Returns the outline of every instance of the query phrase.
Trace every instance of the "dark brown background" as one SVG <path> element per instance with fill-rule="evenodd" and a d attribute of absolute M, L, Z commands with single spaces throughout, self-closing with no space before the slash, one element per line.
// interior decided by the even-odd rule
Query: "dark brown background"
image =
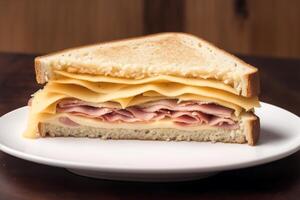
<path fill-rule="evenodd" d="M 141 35 L 165 31 L 182 31 L 198 35 L 231 52 L 240 54 L 296 58 L 300 58 L 300 1 L 296 0 L 179 0 L 60 0 L 0 0 L 0 51 L 9 52 L 44 53 L 75 46 L 92 43 Z"/>

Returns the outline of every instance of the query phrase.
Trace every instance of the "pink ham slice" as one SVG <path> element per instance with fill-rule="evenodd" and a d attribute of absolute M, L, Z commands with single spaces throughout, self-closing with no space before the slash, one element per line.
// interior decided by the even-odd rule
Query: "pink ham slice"
<path fill-rule="evenodd" d="M 101 116 L 109 113 L 113 112 L 113 110 L 108 108 L 97 108 L 89 106 L 82 106 L 82 105 L 70 107 L 72 106 L 68 105 L 70 106 L 63 108 L 64 107 L 59 107 L 57 108 L 57 112 L 61 112 L 72 113 L 72 112 L 77 113 L 82 113 L 87 114 L 93 117 Z"/>
<path fill-rule="evenodd" d="M 73 127 L 79 126 L 79 124 L 73 121 L 67 117 L 59 117 L 58 120 L 59 122 L 65 125 L 70 126 L 75 126 Z"/>
<path fill-rule="evenodd" d="M 180 116 L 179 116 L 173 119 L 174 122 L 178 122 L 188 124 L 199 124 L 199 120 L 195 117 L 193 117 L 189 115 L 182 115 Z"/>
<path fill-rule="evenodd" d="M 176 111 L 200 111 L 207 114 L 216 115 L 221 117 L 225 117 L 230 118 L 233 112 L 232 110 L 215 104 L 206 104 L 202 102 L 191 101 L 189 102 L 183 102 L 178 104 L 177 105 L 176 100 L 161 100 L 156 103 L 152 103 L 148 105 L 149 106 L 143 108 L 143 111 L 148 112 L 155 112 L 159 110 L 164 109 Z"/>
<path fill-rule="evenodd" d="M 234 124 L 236 123 L 232 120 L 227 118 L 224 118 L 226 119 L 218 117 L 214 116 L 214 118 L 213 116 L 209 122 L 209 125 L 215 126 L 216 125 L 221 125 L 225 123 L 229 124 L 230 125 Z"/>
<path fill-rule="evenodd" d="M 153 112 L 145 112 L 141 109 L 133 106 L 134 107 L 129 107 L 125 110 L 127 110 L 133 114 L 135 118 L 141 119 L 143 121 L 149 121 L 153 119 L 153 118 L 157 116 L 157 113 Z"/>
<path fill-rule="evenodd" d="M 160 100 L 147 103 L 140 106 L 132 106 L 125 109 L 98 107 L 91 106 L 89 103 L 75 99 L 66 99 L 58 103 L 57 112 L 65 113 L 69 113 L 86 117 L 100 119 L 109 122 L 118 122 L 120 121 L 130 123 L 156 121 L 166 118 L 170 118 L 174 123 L 185 126 L 192 125 L 199 125 L 203 124 L 207 125 L 233 129 L 238 128 L 238 124 L 232 119 L 233 110 L 211 103 L 205 103 L 198 101 L 191 101 L 177 102 L 177 100 Z"/>
<path fill-rule="evenodd" d="M 106 120 L 104 121 L 112 122 L 116 122 L 121 121 L 129 123 L 136 122 L 141 122 L 142 120 L 138 118 L 131 118 L 124 115 L 123 115 L 116 113 L 111 113 L 106 115 L 105 115 L 102 117 Z"/>
<path fill-rule="evenodd" d="M 171 118 L 176 119 L 173 121 L 176 121 L 177 118 L 183 116 L 188 116 L 189 118 L 193 118 L 197 120 L 198 124 L 200 121 L 200 123 L 205 122 L 203 123 L 208 123 L 210 119 L 210 116 L 206 114 L 202 113 L 198 111 L 189 112 L 187 111 L 174 111 L 176 112 L 172 112 L 171 117 Z"/>
<path fill-rule="evenodd" d="M 128 110 L 122 109 L 115 109 L 114 112 L 121 115 L 131 118 L 134 118 L 134 115 L 130 112 Z"/>
<path fill-rule="evenodd" d="M 216 126 L 226 128 L 234 129 L 238 129 L 239 127 L 238 123 L 234 122 L 232 119 L 226 118 L 222 118 L 214 116 L 215 117 L 212 117 L 209 123 L 210 126 Z"/>
<path fill-rule="evenodd" d="M 76 99 L 71 98 L 69 99 L 65 99 L 59 102 L 58 105 L 59 107 L 63 107 L 64 108 L 76 106 L 87 105 L 87 103 L 83 101 Z"/>

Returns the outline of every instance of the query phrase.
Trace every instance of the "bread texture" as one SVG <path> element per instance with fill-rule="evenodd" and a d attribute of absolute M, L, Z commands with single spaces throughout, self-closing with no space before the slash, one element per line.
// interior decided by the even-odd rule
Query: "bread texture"
<path fill-rule="evenodd" d="M 257 69 L 230 54 L 195 36 L 183 33 L 161 33 L 142 37 L 123 40 L 69 49 L 52 54 L 35 58 L 35 69 L 37 82 L 42 84 L 52 79 L 55 79 L 54 70 L 60 70 L 75 73 L 80 73 L 134 79 L 140 79 L 160 75 L 169 75 L 181 77 L 187 77 L 203 79 L 211 79 L 220 81 L 232 87 L 241 95 L 247 97 L 257 96 L 259 92 L 259 81 Z"/>
<path fill-rule="evenodd" d="M 248 113 L 244 115 L 243 114 L 240 125 L 240 129 L 235 130 L 225 129 L 217 128 L 219 129 L 205 129 L 189 131 L 182 130 L 171 128 L 148 128 L 145 125 L 145 129 L 104 128 L 82 125 L 79 127 L 69 127 L 57 124 L 47 123 L 39 123 L 39 132 L 40 136 L 44 137 L 48 136 L 53 137 L 85 137 L 107 139 L 114 139 L 118 140 L 123 139 L 148 140 L 175 141 L 196 141 L 200 142 L 207 141 L 215 142 L 234 143 L 247 143 L 252 146 L 256 144 L 258 140 L 259 136 L 259 119 L 253 113 Z"/>

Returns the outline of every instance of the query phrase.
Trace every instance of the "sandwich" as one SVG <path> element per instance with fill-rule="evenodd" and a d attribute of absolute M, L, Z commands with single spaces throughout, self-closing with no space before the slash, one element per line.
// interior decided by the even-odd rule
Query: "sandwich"
<path fill-rule="evenodd" d="M 107 139 L 120 139 L 180 141 L 205 141 L 231 143 L 247 143 L 254 146 L 257 142 L 259 137 L 259 119 L 254 113 L 254 108 L 259 106 L 258 96 L 259 92 L 259 78 L 257 69 L 207 42 L 195 36 L 183 33 L 161 33 L 147 36 L 75 48 L 35 58 L 36 81 L 40 84 L 44 84 L 43 88 L 35 93 L 30 101 L 28 126 L 24 134 L 25 137 L 33 138 L 46 137 L 85 137 Z"/>

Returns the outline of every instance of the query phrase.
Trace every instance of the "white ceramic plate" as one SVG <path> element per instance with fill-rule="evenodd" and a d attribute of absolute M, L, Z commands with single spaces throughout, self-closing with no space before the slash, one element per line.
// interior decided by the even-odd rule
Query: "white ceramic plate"
<path fill-rule="evenodd" d="M 28 111 L 28 107 L 23 107 L 6 114 L 0 118 L 0 146 L 1 150 L 7 153 L 20 158 L 38 163 L 66 168 L 75 173 L 87 176 L 109 179 L 120 180 L 157 181 L 168 181 L 189 180 L 204 177 L 221 171 L 241 168 L 258 165 L 280 159 L 289 155 L 300 149 L 300 122 L 299 117 L 283 109 L 266 103 L 262 103 L 262 107 L 255 111 L 261 120 L 261 137 L 258 145 L 254 147 L 246 145 L 234 144 L 187 142 L 171 142 L 124 140 L 120 141 L 114 140 L 106 140 L 83 138 L 54 138 L 26 139 L 21 136 L 26 126 Z"/>

